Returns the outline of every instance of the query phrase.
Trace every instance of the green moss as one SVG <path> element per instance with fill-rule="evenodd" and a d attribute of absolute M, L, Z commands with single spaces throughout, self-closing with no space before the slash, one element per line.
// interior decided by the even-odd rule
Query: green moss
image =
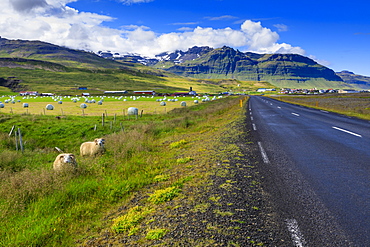
<path fill-rule="evenodd" d="M 181 191 L 180 189 L 174 186 L 164 189 L 160 190 L 156 190 L 154 193 L 149 196 L 148 201 L 149 201 L 155 204 L 158 204 L 172 200 L 174 197 L 178 196 L 178 195 Z"/>

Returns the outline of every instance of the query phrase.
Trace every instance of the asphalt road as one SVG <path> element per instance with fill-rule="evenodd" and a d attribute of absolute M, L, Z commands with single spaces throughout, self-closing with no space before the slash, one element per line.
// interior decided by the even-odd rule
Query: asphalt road
<path fill-rule="evenodd" d="M 370 122 L 309 108 L 298 106 L 259 96 L 251 96 L 249 103 L 249 113 L 254 137 L 259 146 L 265 173 L 267 191 L 272 195 L 287 229 L 291 235 L 293 246 L 370 246 Z"/>

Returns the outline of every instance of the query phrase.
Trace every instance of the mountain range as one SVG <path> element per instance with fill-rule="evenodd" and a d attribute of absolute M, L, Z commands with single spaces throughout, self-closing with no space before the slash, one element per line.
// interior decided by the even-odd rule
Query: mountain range
<path fill-rule="evenodd" d="M 122 56 L 117 53 L 113 55 L 108 52 L 110 58 L 118 60 L 123 60 L 140 63 L 183 76 L 202 79 L 217 79 L 224 78 L 251 81 L 266 81 L 280 88 L 288 87 L 293 88 L 339 88 L 370 89 L 370 77 L 356 75 L 351 72 L 335 72 L 329 68 L 319 64 L 310 58 L 296 54 L 260 54 L 249 52 L 242 52 L 226 46 L 216 49 L 208 47 L 197 47 L 195 46 L 184 52 L 180 50 L 173 52 L 159 54 L 154 58 L 146 58 L 139 55 L 126 54 Z M 106 57 L 107 53 L 102 53 L 102 57 Z"/>
<path fill-rule="evenodd" d="M 142 73 L 162 77 L 169 73 L 191 78 L 201 79 L 233 80 L 263 82 L 268 82 L 276 87 L 283 88 L 329 88 L 370 89 L 370 77 L 360 76 L 347 71 L 335 72 L 329 68 L 319 64 L 310 58 L 296 54 L 260 54 L 249 52 L 242 52 L 226 46 L 220 48 L 200 47 L 193 47 L 185 51 L 178 51 L 159 54 L 154 58 L 146 58 L 136 54 L 127 54 L 121 55 L 117 53 L 105 52 L 100 51 L 96 53 L 70 49 L 39 41 L 15 40 L 9 40 L 0 37 L 0 67 L 40 68 L 53 71 L 67 71 L 71 68 L 98 69 L 116 69 Z M 144 66 L 138 67 L 137 63 Z"/>

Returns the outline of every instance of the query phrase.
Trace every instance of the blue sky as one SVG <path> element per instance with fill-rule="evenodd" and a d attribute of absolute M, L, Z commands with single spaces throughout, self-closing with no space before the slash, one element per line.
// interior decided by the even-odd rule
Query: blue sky
<path fill-rule="evenodd" d="M 201 46 L 206 45 L 216 48 L 225 45 L 244 51 L 264 53 L 297 53 L 312 58 L 335 71 L 348 70 L 358 74 L 370 76 L 370 18 L 368 12 L 370 8 L 370 1 L 341 1 L 323 0 L 319 1 L 265 0 L 254 1 L 244 0 L 131 0 L 0 0 L 0 36 L 10 39 L 19 39 L 40 40 L 73 48 L 95 51 L 104 50 L 121 53 L 137 53 L 150 56 L 166 51 L 172 51 L 176 49 L 186 50 L 194 45 Z"/>

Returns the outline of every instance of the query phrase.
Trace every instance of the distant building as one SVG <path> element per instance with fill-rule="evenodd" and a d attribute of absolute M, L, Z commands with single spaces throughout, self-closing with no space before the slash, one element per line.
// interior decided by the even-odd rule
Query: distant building
<path fill-rule="evenodd" d="M 189 92 L 174 92 L 176 93 L 172 93 L 171 96 L 185 96 L 189 95 Z"/>
<path fill-rule="evenodd" d="M 125 90 L 123 91 L 104 91 L 104 94 L 124 94 L 129 93 Z"/>
<path fill-rule="evenodd" d="M 87 90 L 87 87 L 79 87 L 78 90 Z"/>
<path fill-rule="evenodd" d="M 155 91 L 151 90 L 146 90 L 148 91 L 134 91 L 134 94 L 140 94 L 151 95 L 155 95 Z"/>
<path fill-rule="evenodd" d="M 27 96 L 28 95 L 33 96 L 37 96 L 38 94 L 38 92 L 36 91 L 21 91 L 19 92 L 20 96 Z"/>
<path fill-rule="evenodd" d="M 358 93 L 360 92 L 352 89 L 342 89 L 337 91 L 339 92 L 337 93 Z"/>

